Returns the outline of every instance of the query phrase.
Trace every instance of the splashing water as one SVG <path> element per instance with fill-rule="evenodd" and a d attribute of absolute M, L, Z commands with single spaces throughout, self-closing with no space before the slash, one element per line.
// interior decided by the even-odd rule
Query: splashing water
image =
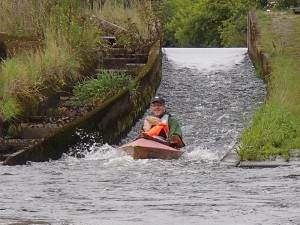
<path fill-rule="evenodd" d="M 242 225 L 263 224 L 274 225 L 287 224 L 294 225 L 299 224 L 300 190 L 297 184 L 300 178 L 300 166 L 258 169 L 244 169 L 221 165 L 220 160 L 228 150 L 232 148 L 237 141 L 243 129 L 249 121 L 251 113 L 264 101 L 265 89 L 263 82 L 255 77 L 254 70 L 245 49 L 164 49 L 163 70 L 163 78 L 158 92 L 166 98 L 169 112 L 177 118 L 181 125 L 186 145 L 183 156 L 178 160 L 134 160 L 115 146 L 101 145 L 92 140 L 88 145 L 78 145 L 76 150 L 82 153 L 84 157 L 78 158 L 65 154 L 60 160 L 13 167 L 1 166 L 0 200 L 0 224 L 65 224 L 91 225 L 100 224 L 109 225 L 119 224 L 142 225 L 171 224 Z M 123 140 L 121 144 L 135 138 L 142 125 L 142 117 Z"/>

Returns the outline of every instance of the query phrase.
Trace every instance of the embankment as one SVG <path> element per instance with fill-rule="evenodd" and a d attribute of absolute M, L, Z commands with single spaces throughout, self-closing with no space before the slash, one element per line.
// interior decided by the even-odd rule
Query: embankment
<path fill-rule="evenodd" d="M 137 85 L 136 89 L 130 91 L 128 88 L 121 90 L 115 95 L 95 108 L 84 116 L 79 118 L 56 130 L 41 141 L 34 145 L 20 151 L 6 159 L 3 163 L 5 165 L 11 165 L 24 164 L 28 161 L 36 161 L 34 162 L 46 161 L 50 159 L 57 159 L 61 157 L 63 153 L 67 152 L 69 147 L 81 140 L 80 136 L 76 135 L 76 131 L 85 132 L 89 133 L 94 131 L 99 132 L 102 142 L 111 144 L 117 140 L 131 128 L 133 124 L 144 112 L 148 107 L 150 99 L 155 93 L 161 79 L 161 68 L 162 56 L 160 39 L 150 47 L 147 61 L 138 74 L 134 81 Z"/>
<path fill-rule="evenodd" d="M 249 12 L 248 17 L 247 42 L 249 55 L 256 69 L 257 75 L 264 79 L 267 85 L 267 96 L 266 103 L 252 119 L 252 123 L 242 135 L 242 146 L 239 142 L 221 161 L 237 166 L 252 167 L 269 167 L 299 164 L 299 139 L 298 124 L 299 113 L 295 96 L 298 96 L 297 86 L 299 70 L 299 32 L 296 25 L 299 23 L 299 15 L 288 12 Z"/>

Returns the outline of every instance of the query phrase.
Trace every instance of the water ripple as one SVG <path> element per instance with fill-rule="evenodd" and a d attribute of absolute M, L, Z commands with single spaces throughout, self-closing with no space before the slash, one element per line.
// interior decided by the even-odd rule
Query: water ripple
<path fill-rule="evenodd" d="M 66 155 L 60 160 L 13 167 L 1 166 L 0 201 L 0 224 L 64 224 L 93 225 L 97 224 L 112 225 L 118 224 L 139 225 L 165 224 L 248 225 L 257 225 L 261 224 L 276 225 L 287 224 L 294 225 L 299 224 L 300 188 L 297 184 L 300 176 L 300 166 L 287 167 L 250 169 L 228 167 L 220 163 L 220 158 L 234 146 L 254 109 L 264 101 L 265 87 L 262 81 L 256 78 L 253 66 L 244 49 L 199 50 L 197 59 L 195 50 L 183 49 L 174 54 L 166 48 L 163 63 L 163 79 L 158 91 L 166 97 L 169 110 L 181 123 L 185 141 L 187 145 L 182 158 L 178 160 L 135 160 L 112 146 L 93 143 L 89 146 L 83 146 L 85 158 L 77 158 Z M 136 137 L 141 127 L 142 117 L 123 141 L 124 143 Z M 189 65 L 184 60 L 189 50 L 199 65 L 194 62 Z M 209 57 L 215 57 L 219 60 L 215 65 Z M 221 60 L 225 57 L 228 53 L 228 59 Z M 173 55 L 168 59 L 168 53 Z"/>

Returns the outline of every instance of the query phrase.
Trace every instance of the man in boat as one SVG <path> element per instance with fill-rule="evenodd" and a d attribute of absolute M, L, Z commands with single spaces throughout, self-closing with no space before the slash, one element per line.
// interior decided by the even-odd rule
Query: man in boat
<path fill-rule="evenodd" d="M 156 96 L 151 100 L 150 107 L 150 114 L 159 118 L 160 118 L 161 122 L 165 123 L 168 125 L 169 129 L 168 135 L 171 145 L 177 148 L 181 148 L 185 146 L 185 145 L 182 140 L 182 132 L 179 124 L 176 119 L 167 112 L 167 109 L 164 98 L 160 96 Z"/>

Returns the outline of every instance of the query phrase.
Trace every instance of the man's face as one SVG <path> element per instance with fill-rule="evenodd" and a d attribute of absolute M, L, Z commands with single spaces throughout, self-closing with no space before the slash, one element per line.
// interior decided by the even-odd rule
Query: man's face
<path fill-rule="evenodd" d="M 150 113 L 155 116 L 159 117 L 165 112 L 166 108 L 167 107 L 163 104 L 159 102 L 154 102 L 150 104 Z"/>

